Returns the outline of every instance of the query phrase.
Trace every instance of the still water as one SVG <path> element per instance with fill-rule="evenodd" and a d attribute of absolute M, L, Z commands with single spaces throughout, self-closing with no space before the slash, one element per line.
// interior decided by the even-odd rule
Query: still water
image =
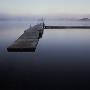
<path fill-rule="evenodd" d="M 35 52 L 7 52 L 7 47 L 13 43 L 24 31 L 26 29 L 30 26 L 30 22 L 33 25 L 37 23 L 36 21 L 32 22 L 33 21 L 22 21 L 24 22 L 18 21 L 2 21 L 4 22 L 0 22 L 0 80 L 7 90 L 8 89 L 18 89 L 20 90 L 22 88 L 33 88 L 36 90 L 38 89 L 36 88 L 42 88 L 42 90 L 49 88 L 49 90 L 52 88 L 58 89 L 58 90 L 63 87 L 64 88 L 71 88 L 71 86 L 74 86 L 73 90 L 74 89 L 76 89 L 79 85 L 79 88 L 89 88 L 90 78 L 90 30 L 88 29 L 45 29 L 44 32 L 43 36 L 39 41 L 38 45 Z M 57 21 L 51 21 L 49 22 L 45 21 L 46 25 L 85 25 L 89 26 L 90 24 L 90 22 L 68 21 L 61 21 L 63 22 Z"/>

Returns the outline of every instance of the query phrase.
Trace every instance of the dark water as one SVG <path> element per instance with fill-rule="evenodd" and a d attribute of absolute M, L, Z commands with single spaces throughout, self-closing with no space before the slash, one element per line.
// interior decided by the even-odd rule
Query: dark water
<path fill-rule="evenodd" d="M 52 89 L 57 90 L 61 90 L 65 89 L 65 90 L 69 89 L 74 90 L 81 90 L 82 88 L 86 90 L 89 90 L 90 82 L 90 30 L 88 29 L 56 29 L 50 30 L 52 29 L 44 30 L 44 32 L 43 36 L 40 40 L 37 47 L 35 52 L 7 52 L 7 47 L 13 43 L 23 32 L 23 31 L 29 27 L 30 23 L 32 23 L 33 26 L 36 22 L 31 22 L 32 21 L 25 22 L 27 21 L 21 22 L 7 22 L 3 21 L 5 22 L 0 22 L 0 82 L 2 83 L 0 88 L 3 89 L 3 88 L 11 90 L 24 90 L 22 89 L 29 90 L 35 90 L 39 89 L 44 90 L 50 90 Z M 52 22 L 50 21 L 45 23 L 50 25 L 53 23 L 55 23 L 57 25 L 61 25 L 62 22 Z M 90 25 L 90 22 L 86 22 L 86 25 Z M 85 26 L 85 22 L 79 22 L 81 23 L 79 25 L 83 25 L 82 23 L 84 23 Z M 66 22 L 63 21 L 63 25 L 66 25 Z M 76 25 L 75 23 L 80 23 L 75 21 L 74 25 Z M 69 22 L 72 24 L 74 23 L 73 22 Z"/>

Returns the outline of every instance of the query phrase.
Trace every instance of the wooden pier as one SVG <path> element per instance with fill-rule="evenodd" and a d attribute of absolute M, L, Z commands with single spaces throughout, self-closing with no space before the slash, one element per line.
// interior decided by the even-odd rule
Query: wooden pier
<path fill-rule="evenodd" d="M 7 48 L 8 51 L 11 52 L 34 52 L 36 48 L 40 38 L 42 37 L 44 29 L 90 29 L 90 26 L 45 26 L 44 22 L 42 23 L 41 23 L 29 28 L 26 30 L 24 32 L 12 45 Z"/>
<path fill-rule="evenodd" d="M 15 44 L 13 44 L 6 49 L 10 52 L 26 52 L 24 51 L 29 52 L 27 51 L 32 52 L 34 52 L 38 43 L 39 40 L 42 36 L 44 28 L 44 23 L 39 23 L 41 24 L 38 24 L 34 26 L 29 28 L 30 29 L 25 30 L 23 34 L 13 43 Z"/>
<path fill-rule="evenodd" d="M 90 29 L 90 26 L 45 26 L 45 29 Z"/>

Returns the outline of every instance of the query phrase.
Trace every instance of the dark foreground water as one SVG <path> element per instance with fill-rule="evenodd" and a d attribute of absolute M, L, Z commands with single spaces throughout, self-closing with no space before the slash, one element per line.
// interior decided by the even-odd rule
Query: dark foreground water
<path fill-rule="evenodd" d="M 50 89 L 59 90 L 64 90 L 62 89 L 69 90 L 82 90 L 82 89 L 86 90 L 90 90 L 90 30 L 83 29 L 55 29 L 51 30 L 51 29 L 44 30 L 44 32 L 43 36 L 40 40 L 37 47 L 35 52 L 7 52 L 7 47 L 13 43 L 23 32 L 26 28 L 28 28 L 30 23 L 31 23 L 35 24 L 32 22 L 0 22 L 0 80 L 1 84 L 0 86 L 1 90 L 5 89 L 6 90 L 39 90 L 52 90 Z M 89 26 L 89 21 L 88 24 Z"/>

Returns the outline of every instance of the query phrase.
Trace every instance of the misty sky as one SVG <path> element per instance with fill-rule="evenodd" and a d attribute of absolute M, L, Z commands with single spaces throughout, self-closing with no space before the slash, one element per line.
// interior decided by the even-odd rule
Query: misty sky
<path fill-rule="evenodd" d="M 58 14 L 62 13 L 66 14 L 64 13 L 70 14 L 68 13 L 73 14 L 90 14 L 90 0 L 0 0 L 0 13 L 2 13 L 14 15 L 19 15 L 24 14 L 22 15 L 26 14 L 24 15 L 31 15 L 29 14 L 34 15 L 39 15 L 52 14 L 56 14 L 54 13 Z"/>

